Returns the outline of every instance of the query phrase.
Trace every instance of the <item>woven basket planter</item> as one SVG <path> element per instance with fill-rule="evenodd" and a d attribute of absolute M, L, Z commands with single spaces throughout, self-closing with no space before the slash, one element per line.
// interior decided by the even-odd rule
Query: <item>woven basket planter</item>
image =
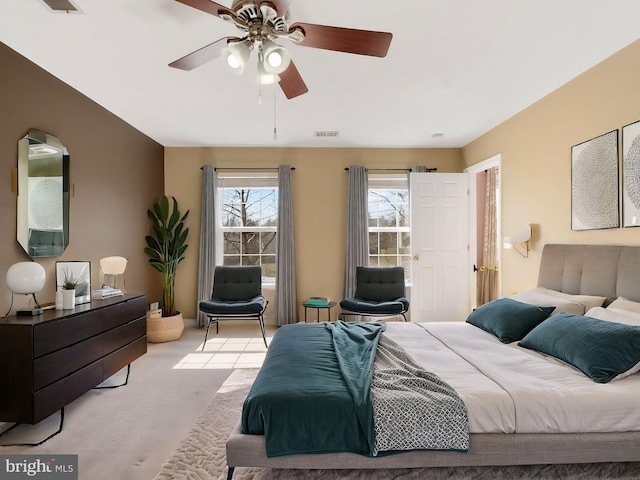
<path fill-rule="evenodd" d="M 151 343 L 162 343 L 176 340 L 180 338 L 184 329 L 184 321 L 181 313 L 168 317 L 157 316 L 153 314 L 154 310 L 147 313 L 147 341 Z"/>

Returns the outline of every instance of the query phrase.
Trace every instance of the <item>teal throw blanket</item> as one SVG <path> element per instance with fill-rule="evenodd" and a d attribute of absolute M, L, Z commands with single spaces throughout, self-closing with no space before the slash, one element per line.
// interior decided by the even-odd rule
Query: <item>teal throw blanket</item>
<path fill-rule="evenodd" d="M 371 456 L 375 446 L 375 434 L 370 386 L 372 377 L 373 363 L 380 336 L 385 324 L 336 322 L 332 324 L 296 324 L 281 327 L 273 338 L 264 363 L 244 403 L 242 415 L 242 433 L 265 435 L 267 456 L 272 457 L 296 454 L 348 452 Z"/>

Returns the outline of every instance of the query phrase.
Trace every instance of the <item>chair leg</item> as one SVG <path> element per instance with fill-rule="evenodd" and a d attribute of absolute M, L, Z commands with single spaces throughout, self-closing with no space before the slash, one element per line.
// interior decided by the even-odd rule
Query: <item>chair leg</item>
<path fill-rule="evenodd" d="M 402 315 L 404 322 L 407 322 L 407 319 L 404 312 L 400 315 Z"/>
<path fill-rule="evenodd" d="M 259 316 L 259 321 L 262 334 L 264 342 L 266 348 L 268 348 L 268 344 L 267 343 L 265 330 L 263 317 L 261 313 Z"/>
<path fill-rule="evenodd" d="M 205 335 L 202 348 L 202 351 L 204 351 L 204 347 L 205 347 L 208 336 L 209 331 L 212 321 L 212 317 L 209 317 L 208 315 L 207 320 L 208 318 L 207 325 Z"/>

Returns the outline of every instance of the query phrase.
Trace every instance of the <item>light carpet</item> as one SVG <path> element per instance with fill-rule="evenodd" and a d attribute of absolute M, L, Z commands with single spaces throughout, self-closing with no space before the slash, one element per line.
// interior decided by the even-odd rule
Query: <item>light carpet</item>
<path fill-rule="evenodd" d="M 593 479 L 604 479 L 635 480 L 640 478 L 640 463 L 618 463 L 492 467 L 468 467 L 370 470 L 336 470 L 327 465 L 327 470 L 271 470 L 259 468 L 236 468 L 233 480 L 366 480 L 389 479 L 403 480 L 444 479 L 465 480 L 562 479 L 572 480 Z M 225 452 L 225 443 L 240 418 L 243 402 L 257 373 L 257 369 L 234 370 L 218 391 L 205 411 L 162 468 L 154 480 L 224 480 L 227 475 Z"/>
<path fill-rule="evenodd" d="M 0 454 L 78 454 L 79 480 L 151 480 L 208 406 L 216 392 L 232 372 L 232 369 L 207 369 L 195 365 L 191 368 L 177 369 L 176 365 L 195 355 L 202 355 L 199 350 L 204 334 L 203 330 L 188 325 L 179 341 L 148 345 L 148 353 L 132 362 L 130 379 L 125 387 L 112 389 L 91 390 L 65 407 L 64 428 L 62 432 L 42 445 L 35 447 L 16 446 L 0 448 Z M 36 442 L 57 430 L 60 414 L 56 413 L 35 425 L 21 425 L 4 436 L 0 444 Z M 249 333 L 225 325 L 224 333 L 236 336 L 258 335 L 262 341 L 257 321 Z M 107 380 L 106 384 L 117 385 L 125 380 L 126 368 Z M 0 424 L 0 430 L 10 427 L 10 423 Z"/>

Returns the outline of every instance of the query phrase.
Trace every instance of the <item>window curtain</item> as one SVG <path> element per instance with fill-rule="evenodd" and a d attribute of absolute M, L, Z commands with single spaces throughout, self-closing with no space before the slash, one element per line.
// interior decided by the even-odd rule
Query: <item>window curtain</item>
<path fill-rule="evenodd" d="M 276 287 L 277 321 L 278 326 L 297 322 L 297 303 L 296 280 L 295 245 L 291 180 L 291 167 L 287 165 L 280 165 L 278 172 L 278 211 L 277 244 Z"/>
<path fill-rule="evenodd" d="M 346 246 L 344 285 L 344 298 L 351 298 L 355 295 L 356 283 L 356 266 L 368 266 L 369 241 L 368 236 L 368 180 L 366 167 L 361 166 L 349 166 L 347 213 Z"/>
<path fill-rule="evenodd" d="M 482 253 L 482 257 L 480 261 L 479 277 L 478 304 L 481 305 L 497 298 L 498 282 L 497 241 L 497 209 L 498 167 L 494 167 L 486 171 L 485 202 Z"/>
<path fill-rule="evenodd" d="M 215 216 L 216 204 L 217 176 L 214 165 L 206 165 L 202 166 L 203 174 L 200 237 L 199 264 L 198 269 L 198 304 L 196 307 L 197 317 L 196 322 L 198 327 L 206 325 L 206 315 L 199 311 L 199 302 L 211 298 L 213 286 L 213 276 L 215 265 L 215 230 L 216 220 Z"/>

